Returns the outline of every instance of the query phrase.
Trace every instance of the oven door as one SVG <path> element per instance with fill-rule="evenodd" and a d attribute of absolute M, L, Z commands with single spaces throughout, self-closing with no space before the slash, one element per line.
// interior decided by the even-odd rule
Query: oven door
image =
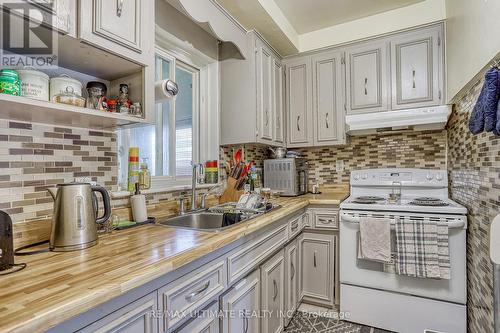
<path fill-rule="evenodd" d="M 436 217 L 436 214 L 400 213 L 365 211 L 341 210 L 340 237 L 340 279 L 342 284 L 363 287 L 412 295 L 462 304 L 466 303 L 466 216 L 442 215 L 438 217 L 446 217 L 449 224 L 449 248 L 451 268 L 451 280 L 444 280 L 417 278 L 399 275 L 390 270 L 390 265 L 385 265 L 381 263 L 359 259 L 357 255 L 358 248 L 359 218 L 363 216 L 368 216 L 378 218 L 385 218 L 406 217 L 415 218 Z"/>

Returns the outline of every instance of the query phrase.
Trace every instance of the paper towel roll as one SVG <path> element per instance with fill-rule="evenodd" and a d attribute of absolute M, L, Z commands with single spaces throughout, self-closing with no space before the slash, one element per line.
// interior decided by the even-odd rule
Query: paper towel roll
<path fill-rule="evenodd" d="M 145 195 L 141 194 L 137 194 L 139 195 L 134 195 L 130 197 L 131 206 L 133 218 L 134 222 L 143 222 L 147 220 L 147 211 Z"/>
<path fill-rule="evenodd" d="M 170 80 L 161 80 L 163 81 L 159 81 L 155 82 L 155 100 L 156 102 L 160 102 L 174 98 L 175 94 L 176 96 L 178 92 L 178 87 L 176 83 Z"/>

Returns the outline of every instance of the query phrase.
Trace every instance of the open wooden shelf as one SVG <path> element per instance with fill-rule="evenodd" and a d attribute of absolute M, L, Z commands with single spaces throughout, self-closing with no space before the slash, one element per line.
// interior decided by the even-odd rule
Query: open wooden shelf
<path fill-rule="evenodd" d="M 29 98 L 4 94 L 0 94 L 0 119 L 4 119 L 29 122 L 34 122 L 62 126 L 83 127 L 91 129 L 114 129 L 121 126 L 137 124 L 149 124 L 145 119 L 123 114 L 107 112 L 52 102 L 35 100 Z"/>

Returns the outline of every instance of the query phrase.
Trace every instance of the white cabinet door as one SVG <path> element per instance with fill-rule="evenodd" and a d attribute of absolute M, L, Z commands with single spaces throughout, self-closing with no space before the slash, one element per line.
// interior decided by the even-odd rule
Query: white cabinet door
<path fill-rule="evenodd" d="M 260 308 L 260 271 L 256 270 L 240 281 L 225 294 L 221 297 L 222 305 L 222 309 L 224 313 L 230 314 L 222 318 L 222 333 L 259 333 L 260 329 L 260 321 L 258 315 Z"/>
<path fill-rule="evenodd" d="M 283 80 L 283 67 L 280 60 L 274 57 L 273 62 L 273 98 L 274 102 L 273 107 L 274 137 L 275 144 L 284 144 L 284 119 Z"/>
<path fill-rule="evenodd" d="M 286 94 L 287 116 L 287 137 L 288 147 L 296 147 L 313 146 L 313 141 L 312 111 L 311 108 L 312 103 L 311 80 L 311 57 L 303 57 L 286 63 Z"/>
<path fill-rule="evenodd" d="M 313 114 L 315 127 L 314 128 L 314 145 L 332 145 L 345 143 L 344 91 L 342 83 L 342 53 L 338 52 L 327 52 L 316 55 L 312 58 L 313 72 Z"/>
<path fill-rule="evenodd" d="M 149 64 L 152 60 L 147 58 L 151 56 L 150 42 L 154 37 L 149 35 L 154 32 L 154 2 L 149 1 L 131 0 L 119 0 L 115 1 L 103 0 L 80 0 L 79 14 L 80 38 L 89 43 L 142 64 Z"/>
<path fill-rule="evenodd" d="M 299 299 L 299 290 L 298 281 L 299 275 L 298 258 L 298 254 L 297 239 L 295 239 L 285 247 L 285 294 L 286 298 L 285 302 L 286 308 L 285 326 L 288 324 L 293 314 L 296 310 L 298 305 Z"/>
<path fill-rule="evenodd" d="M 109 332 L 132 333 L 157 333 L 158 329 L 158 319 L 153 315 L 157 310 L 157 299 L 156 292 L 152 293 L 139 299 L 97 321 L 78 332 L 85 333 L 105 333 Z"/>
<path fill-rule="evenodd" d="M 273 84 L 272 86 L 273 78 L 273 70 L 274 66 L 273 61 L 273 54 L 259 39 L 257 42 L 257 103 L 258 133 L 259 141 L 268 142 L 272 142 L 273 138 L 273 114 L 272 116 L 273 108 Z"/>
<path fill-rule="evenodd" d="M 261 311 L 263 311 L 263 315 L 261 319 L 262 333 L 279 333 L 283 331 L 284 327 L 284 318 L 283 313 L 285 308 L 284 285 L 285 272 L 284 255 L 283 249 L 261 266 L 261 288 L 262 294 Z"/>
<path fill-rule="evenodd" d="M 299 281 L 300 296 L 304 302 L 311 302 L 329 307 L 333 307 L 334 303 L 335 275 L 335 256 L 337 236 L 330 234 L 323 234 L 311 232 L 303 232 L 298 241 L 299 257 L 299 264 L 301 273 Z"/>
<path fill-rule="evenodd" d="M 442 94 L 442 79 L 443 65 L 441 45 L 441 26 L 406 34 L 392 39 L 391 44 L 391 60 L 392 82 L 393 91 L 392 94 L 392 109 L 399 109 L 430 106 L 441 104 Z"/>
<path fill-rule="evenodd" d="M 219 333 L 219 318 L 217 314 L 219 310 L 219 302 L 215 301 L 201 311 L 200 316 L 189 321 L 185 324 L 175 331 L 175 333 Z"/>
<path fill-rule="evenodd" d="M 389 47 L 389 43 L 385 40 L 381 41 L 367 43 L 347 49 L 346 54 L 346 80 L 347 112 L 349 114 L 375 112 L 388 110 L 388 98 L 389 88 L 388 84 L 389 70 L 389 55 L 388 51 Z"/>

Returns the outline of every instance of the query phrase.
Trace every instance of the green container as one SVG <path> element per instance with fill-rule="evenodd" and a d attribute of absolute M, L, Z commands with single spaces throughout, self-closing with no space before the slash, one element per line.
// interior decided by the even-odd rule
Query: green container
<path fill-rule="evenodd" d="M 4 70 L 0 70 L 0 93 L 8 94 L 10 95 L 21 96 L 21 81 L 19 78 L 18 73 L 14 70 L 6 69 L 2 69 Z"/>

